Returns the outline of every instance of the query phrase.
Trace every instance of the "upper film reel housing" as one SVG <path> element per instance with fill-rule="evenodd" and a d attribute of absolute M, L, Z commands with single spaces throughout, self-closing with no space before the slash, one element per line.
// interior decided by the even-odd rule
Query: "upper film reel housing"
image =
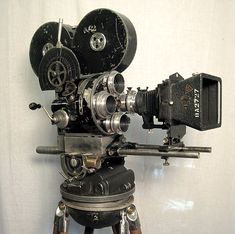
<path fill-rule="evenodd" d="M 133 59 L 136 51 L 137 43 L 137 38 L 134 26 L 128 18 L 121 14 L 107 9 L 97 9 L 87 14 L 81 21 L 76 29 L 73 41 L 73 49 L 79 60 L 81 67 L 81 73 L 85 75 L 95 73 L 114 70 L 121 72 L 125 70 L 129 66 Z"/>
<path fill-rule="evenodd" d="M 29 53 L 30 61 L 33 70 L 38 77 L 39 74 L 39 66 L 44 55 L 52 48 L 56 46 L 58 33 L 58 23 L 56 22 L 47 22 L 38 28 L 36 32 L 35 32 L 31 41 Z M 71 48 L 72 38 L 75 30 L 72 26 L 68 25 L 63 25 L 61 35 L 61 43 L 66 47 Z"/>

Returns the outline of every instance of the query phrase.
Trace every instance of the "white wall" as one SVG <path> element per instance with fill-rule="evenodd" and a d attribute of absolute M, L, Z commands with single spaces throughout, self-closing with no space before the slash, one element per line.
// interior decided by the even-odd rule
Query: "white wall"
<path fill-rule="evenodd" d="M 190 129 L 185 141 L 188 145 L 213 146 L 213 153 L 201 156 L 201 160 L 171 159 L 169 167 L 163 167 L 161 159 L 144 157 L 127 158 L 127 166 L 134 169 L 136 176 L 136 204 L 140 214 L 144 234 L 230 234 L 235 233 L 235 152 L 234 131 L 235 87 L 234 83 L 235 65 L 235 0 L 229 0 L 154 0 L 148 1 L 136 0 L 130 1 L 118 0 L 66 0 L 54 1 L 26 0 L 0 0 L 1 19 L 0 24 L 0 66 L 1 70 L 0 93 L 0 124 L 0 145 L 1 149 L 0 160 L 0 234 L 27 233 L 51 233 L 54 211 L 60 198 L 59 186 L 63 179 L 56 170 L 60 170 L 59 159 L 55 156 L 39 156 L 34 152 L 37 145 L 48 145 L 56 143 L 56 130 L 49 123 L 42 112 L 33 112 L 28 110 L 27 105 L 33 101 L 39 102 L 49 107 L 53 97 L 53 92 L 41 92 L 37 79 L 32 71 L 28 56 L 29 45 L 33 34 L 40 25 L 48 21 L 55 21 L 62 17 L 65 23 L 76 25 L 86 13 L 96 8 L 104 7 L 113 9 L 129 17 L 135 26 L 138 37 L 138 48 L 134 61 L 124 74 L 128 86 L 154 87 L 173 73 L 178 72 L 187 79 L 194 72 L 204 72 L 223 77 L 223 128 L 201 133 Z M 140 128 L 140 119 L 136 117 L 127 135 L 130 140 L 151 143 L 160 143 L 162 135 L 161 130 L 148 134 Z M 70 234 L 79 233 L 83 228 L 71 221 Z M 97 231 L 95 233 L 110 233 L 109 229 Z"/>

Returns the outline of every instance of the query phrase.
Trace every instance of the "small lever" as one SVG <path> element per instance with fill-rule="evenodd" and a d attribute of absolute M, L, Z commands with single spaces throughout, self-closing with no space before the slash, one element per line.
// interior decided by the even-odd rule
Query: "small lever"
<path fill-rule="evenodd" d="M 59 20 L 58 27 L 58 37 L 56 46 L 57 48 L 61 48 L 63 46 L 61 42 L 61 38 L 63 23 L 63 19 L 60 18 Z"/>

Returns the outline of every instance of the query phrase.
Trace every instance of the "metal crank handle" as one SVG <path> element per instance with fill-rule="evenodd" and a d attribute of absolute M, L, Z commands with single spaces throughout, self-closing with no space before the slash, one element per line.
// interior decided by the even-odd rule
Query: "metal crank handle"
<path fill-rule="evenodd" d="M 29 106 L 30 109 L 33 110 L 39 109 L 42 108 L 46 114 L 46 116 L 50 119 L 51 123 L 57 125 L 57 127 L 62 129 L 66 127 L 68 125 L 69 121 L 69 117 L 66 111 L 62 110 L 62 109 L 55 112 L 54 112 L 52 116 L 49 113 L 46 109 L 45 107 L 44 107 L 40 104 L 34 103 L 30 103 Z"/>
<path fill-rule="evenodd" d="M 46 109 L 45 107 L 44 107 L 40 104 L 38 104 L 33 102 L 29 104 L 29 109 L 33 110 L 40 109 L 42 108 L 46 114 L 48 118 L 53 122 L 51 123 L 55 123 L 56 121 L 49 113 Z"/>

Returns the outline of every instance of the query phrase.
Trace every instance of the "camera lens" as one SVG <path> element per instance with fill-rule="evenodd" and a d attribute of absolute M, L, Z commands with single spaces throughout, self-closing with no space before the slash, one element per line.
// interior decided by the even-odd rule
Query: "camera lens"
<path fill-rule="evenodd" d="M 110 93 L 121 94 L 124 90 L 125 86 L 125 82 L 123 76 L 119 73 L 115 71 L 112 71 L 109 75 L 109 76 L 107 80 L 107 86 Z"/>

